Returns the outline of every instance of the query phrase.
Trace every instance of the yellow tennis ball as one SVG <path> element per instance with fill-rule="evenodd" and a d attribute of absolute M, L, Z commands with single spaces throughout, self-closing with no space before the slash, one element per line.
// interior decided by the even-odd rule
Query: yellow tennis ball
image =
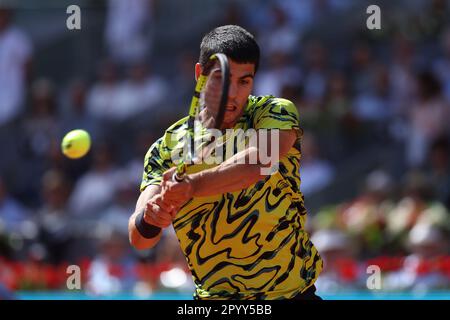
<path fill-rule="evenodd" d="M 87 154 L 90 148 L 91 144 L 91 139 L 89 134 L 86 130 L 77 129 L 69 132 L 65 135 L 62 141 L 61 145 L 61 149 L 64 155 L 65 155 L 69 158 L 74 159 L 80 158 Z"/>

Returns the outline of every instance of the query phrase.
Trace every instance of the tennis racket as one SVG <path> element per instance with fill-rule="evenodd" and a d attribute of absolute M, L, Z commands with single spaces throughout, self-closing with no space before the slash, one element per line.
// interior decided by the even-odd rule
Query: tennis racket
<path fill-rule="evenodd" d="M 194 140 L 195 136 L 195 123 L 200 111 L 204 106 L 206 91 L 208 88 L 209 81 L 214 81 L 219 74 L 221 78 L 220 92 L 218 93 L 220 96 L 219 105 L 211 108 L 213 120 L 213 128 L 220 129 L 223 121 L 228 97 L 229 81 L 229 65 L 227 56 L 221 53 L 217 53 L 212 55 L 211 56 L 207 64 L 203 70 L 197 81 L 194 94 L 191 101 L 187 125 L 188 152 L 187 153 L 177 166 L 177 169 L 172 178 L 175 181 L 180 182 L 184 180 L 187 168 L 187 164 L 195 163 L 197 159 Z"/>

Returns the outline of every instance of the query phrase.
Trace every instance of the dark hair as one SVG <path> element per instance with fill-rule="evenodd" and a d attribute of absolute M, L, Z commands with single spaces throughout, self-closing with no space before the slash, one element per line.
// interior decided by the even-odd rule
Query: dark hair
<path fill-rule="evenodd" d="M 426 100 L 430 99 L 437 96 L 441 93 L 442 87 L 441 89 L 441 84 L 439 80 L 432 72 L 428 71 L 423 71 L 418 73 L 417 78 L 419 86 L 419 92 L 422 98 Z"/>
<path fill-rule="evenodd" d="M 252 34 L 240 26 L 234 25 L 226 25 L 215 28 L 203 37 L 200 47 L 200 52 L 199 63 L 204 67 L 205 67 L 211 55 L 215 53 L 222 53 L 228 56 L 232 60 L 238 63 L 253 63 L 255 66 L 255 73 L 259 65 L 260 51 L 259 47 Z"/>

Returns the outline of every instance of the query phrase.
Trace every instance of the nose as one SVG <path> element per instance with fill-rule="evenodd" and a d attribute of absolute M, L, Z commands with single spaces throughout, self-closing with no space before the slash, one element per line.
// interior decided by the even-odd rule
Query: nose
<path fill-rule="evenodd" d="M 237 95 L 237 84 L 232 81 L 230 81 L 229 89 L 228 94 L 228 100 L 231 101 L 235 99 Z"/>

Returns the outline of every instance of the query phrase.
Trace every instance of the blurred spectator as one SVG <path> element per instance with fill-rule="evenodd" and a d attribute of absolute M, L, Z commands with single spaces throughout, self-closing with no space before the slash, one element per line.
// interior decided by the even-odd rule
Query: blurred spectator
<path fill-rule="evenodd" d="M 176 106 L 172 107 L 172 112 L 176 114 L 180 114 L 183 109 L 179 106 L 187 106 L 189 103 L 191 97 L 194 84 L 193 82 L 195 79 L 194 68 L 195 64 L 198 60 L 197 56 L 190 52 L 183 52 L 179 57 L 177 63 L 177 71 L 173 79 L 174 87 L 177 88 L 176 92 L 171 92 L 172 99 L 176 102 Z"/>
<path fill-rule="evenodd" d="M 299 68 L 295 65 L 291 63 L 290 56 L 281 51 L 274 51 L 268 58 L 268 68 L 262 68 L 255 79 L 255 86 L 254 90 L 256 95 L 269 95 L 279 96 L 283 87 L 292 83 L 297 83 L 301 81 L 301 74 Z"/>
<path fill-rule="evenodd" d="M 392 179 L 388 173 L 382 170 L 374 170 L 366 177 L 364 189 L 357 197 L 343 206 L 339 216 L 339 225 L 344 227 L 347 232 L 355 237 L 362 248 L 359 255 L 367 257 L 375 255 L 385 249 L 386 241 L 384 238 L 384 231 L 386 215 L 394 207 L 391 199 L 394 188 Z"/>
<path fill-rule="evenodd" d="M 26 208 L 11 195 L 8 191 L 7 187 L 0 176 L 0 229 L 9 233 L 14 232 L 21 232 L 22 228 L 24 222 L 30 219 L 30 211 Z"/>
<path fill-rule="evenodd" d="M 114 120 L 120 122 L 128 120 L 132 117 L 161 106 L 161 104 L 167 96 L 168 92 L 168 87 L 165 81 L 158 75 L 152 73 L 148 65 L 142 62 L 140 62 L 133 65 L 129 68 L 129 77 L 120 85 L 117 98 L 108 115 Z"/>
<path fill-rule="evenodd" d="M 450 28 L 448 28 L 442 35 L 440 43 L 441 49 L 441 54 L 438 59 L 435 60 L 432 66 L 433 71 L 440 81 L 442 85 L 443 91 L 442 89 L 444 95 L 449 102 L 450 100 Z"/>
<path fill-rule="evenodd" d="M 389 79 L 390 91 L 392 99 L 392 104 L 393 108 L 392 113 L 397 116 L 405 116 L 406 113 L 409 107 L 414 100 L 416 91 L 414 77 L 413 69 L 416 63 L 416 49 L 413 43 L 404 36 L 399 33 L 392 38 L 394 39 L 392 47 L 392 60 L 387 71 L 389 75 Z"/>
<path fill-rule="evenodd" d="M 348 80 L 344 73 L 340 71 L 334 71 L 330 76 L 329 81 L 327 84 L 327 91 L 324 97 L 326 101 L 326 112 L 332 115 L 333 119 L 338 120 L 347 113 L 348 113 L 350 109 L 349 102 L 351 100 L 349 88 Z"/>
<path fill-rule="evenodd" d="M 358 119 L 367 123 L 377 123 L 385 126 L 392 113 L 392 106 L 391 102 L 389 78 L 386 66 L 378 65 L 372 69 L 371 89 L 367 88 L 356 96 L 353 105 L 353 112 Z"/>
<path fill-rule="evenodd" d="M 106 228 L 105 234 L 101 235 L 99 252 L 90 265 L 88 272 L 87 288 L 86 289 L 88 293 L 98 296 L 116 294 L 122 291 L 129 292 L 133 289 L 137 279 L 134 270 L 136 261 L 129 250 L 128 239 L 126 235 L 112 228 Z"/>
<path fill-rule="evenodd" d="M 179 242 L 173 227 L 171 227 L 163 230 L 162 238 L 155 248 L 154 262 L 156 266 L 166 266 L 166 269 L 160 273 L 158 284 L 161 290 L 174 290 L 188 292 L 192 292 L 195 288 L 190 271 L 187 267 L 187 261 L 180 247 Z"/>
<path fill-rule="evenodd" d="M 82 79 L 77 79 L 72 81 L 62 98 L 61 109 L 61 129 L 60 136 L 62 137 L 68 132 L 75 129 L 83 129 L 90 133 L 92 141 L 96 141 L 98 137 L 98 126 L 94 118 L 87 113 L 86 100 L 87 92 L 88 88 L 86 83 Z"/>
<path fill-rule="evenodd" d="M 124 234 L 128 234 L 128 222 L 130 215 L 135 211 L 136 199 L 138 196 L 138 189 L 135 182 L 132 181 L 125 175 L 117 184 L 117 188 L 114 196 L 113 201 L 109 207 L 103 211 L 99 219 L 99 223 L 102 225 L 107 226 Z"/>
<path fill-rule="evenodd" d="M 43 205 L 37 212 L 37 216 L 39 223 L 40 232 L 39 237 L 40 242 L 44 245 L 45 251 L 31 251 L 41 256 L 36 258 L 57 264 L 68 260 L 73 253 L 71 249 L 74 241 L 73 229 L 70 222 L 70 214 L 68 210 L 67 203 L 70 192 L 70 186 L 63 173 L 51 170 L 46 172 L 42 179 L 42 191 Z"/>
<path fill-rule="evenodd" d="M 260 37 L 260 41 L 262 46 L 268 51 L 264 53 L 269 54 L 269 55 L 276 52 L 281 52 L 285 54 L 289 54 L 296 51 L 298 44 L 299 40 L 299 36 L 296 29 L 293 25 L 289 23 L 288 17 L 286 12 L 277 4 L 273 4 L 273 6 L 270 11 L 272 17 L 273 22 L 269 32 L 262 33 Z"/>
<path fill-rule="evenodd" d="M 436 35 L 441 34 L 445 27 L 446 23 L 448 23 L 449 6 L 447 0 L 433 0 L 431 1 L 423 1 L 424 7 L 419 17 L 418 26 L 420 30 L 420 34 L 423 38 L 427 39 L 435 40 Z"/>
<path fill-rule="evenodd" d="M 403 193 L 401 197 L 397 202 L 392 209 L 387 212 L 386 221 L 387 237 L 399 239 L 413 227 L 421 213 L 426 209 L 427 205 L 426 204 L 430 194 L 430 187 L 429 182 L 424 174 L 416 171 L 412 171 L 405 176 L 403 186 Z"/>
<path fill-rule="evenodd" d="M 449 240 L 440 229 L 435 226 L 427 224 L 417 224 L 410 231 L 408 237 L 408 244 L 411 254 L 407 256 L 400 270 L 388 274 L 383 281 L 383 288 L 386 290 L 409 290 L 418 293 L 424 293 L 428 291 L 447 288 L 450 284 L 450 278 L 439 267 L 439 259 L 448 253 L 448 244 Z"/>
<path fill-rule="evenodd" d="M 328 67 L 327 69 L 328 58 L 327 53 L 323 45 L 320 41 L 312 41 L 305 46 L 304 54 L 305 64 L 305 75 L 303 81 L 305 99 L 313 104 L 317 104 L 323 97 L 327 86 L 328 76 Z"/>
<path fill-rule="evenodd" d="M 428 170 L 429 180 L 433 182 L 434 194 L 437 200 L 443 203 L 450 209 L 450 142 L 448 137 L 444 136 L 434 141 L 432 144 L 429 156 L 428 166 Z"/>
<path fill-rule="evenodd" d="M 354 46 L 352 50 L 351 63 L 350 65 L 351 69 L 352 88 L 351 89 L 353 94 L 358 95 L 367 92 L 371 92 L 373 86 L 373 82 L 374 68 L 375 59 L 372 52 L 373 48 L 366 43 L 362 42 L 357 42 Z"/>
<path fill-rule="evenodd" d="M 136 136 L 135 140 L 133 142 L 133 148 L 131 152 L 128 160 L 122 167 L 121 173 L 123 176 L 122 180 L 134 186 L 135 190 L 139 190 L 139 186 L 142 179 L 143 169 L 143 161 L 144 157 L 148 150 L 148 146 L 158 139 L 158 133 L 155 131 L 141 130 Z"/>
<path fill-rule="evenodd" d="M 450 109 L 449 105 L 444 99 L 441 93 L 441 85 L 437 78 L 430 72 L 424 71 L 417 76 L 419 100 L 411 107 L 409 114 L 409 131 L 406 143 L 407 143 L 406 157 L 408 165 L 413 168 L 418 168 L 423 166 L 432 141 L 440 136 L 449 133 L 448 122 L 450 115 Z"/>
<path fill-rule="evenodd" d="M 29 115 L 24 120 L 22 129 L 27 140 L 28 156 L 39 158 L 42 158 L 48 151 L 50 147 L 50 140 L 59 133 L 59 126 L 56 99 L 56 89 L 51 81 L 45 78 L 41 78 L 33 83 L 32 89 L 31 106 Z"/>
<path fill-rule="evenodd" d="M 315 5 L 315 1 L 309 0 L 302 1 L 290 0 L 286 0 L 282 1 L 278 1 L 277 4 L 281 8 L 283 9 L 289 20 L 289 24 L 295 29 L 300 38 L 307 29 L 313 22 L 317 17 L 315 16 L 316 10 Z"/>
<path fill-rule="evenodd" d="M 17 27 L 12 24 L 12 10 L 4 7 L 0 5 L 0 98 L 0 127 L 16 118 L 23 110 L 24 99 L 26 96 L 26 83 L 28 79 L 30 70 L 32 55 L 32 45 L 28 37 Z"/>
<path fill-rule="evenodd" d="M 330 184 L 334 177 L 334 168 L 329 162 L 321 158 L 319 152 L 319 148 L 315 139 L 311 134 L 305 133 L 302 139 L 302 156 L 300 170 L 302 179 L 301 186 L 301 190 L 304 195 L 307 196 L 320 191 Z"/>
<path fill-rule="evenodd" d="M 335 158 L 340 158 L 354 146 L 354 142 L 359 136 L 360 124 L 354 115 L 351 110 L 353 98 L 350 93 L 349 80 L 342 71 L 336 71 L 331 73 L 328 79 L 326 91 L 322 98 L 321 108 L 315 108 L 318 114 L 317 118 L 317 122 L 313 130 L 318 133 L 319 140 L 323 143 L 324 148 L 329 154 L 333 154 Z"/>
<path fill-rule="evenodd" d="M 81 177 L 75 184 L 73 192 L 70 196 L 69 203 L 69 207 L 72 214 L 79 219 L 95 220 L 99 218 L 107 207 L 113 200 L 116 189 L 119 176 L 115 161 L 115 155 L 110 145 L 106 144 L 93 145 L 93 167 Z"/>
<path fill-rule="evenodd" d="M 107 61 L 102 61 L 99 67 L 97 76 L 98 80 L 92 87 L 88 95 L 87 102 L 87 108 L 89 116 L 90 116 L 97 120 L 109 120 L 110 114 L 113 109 L 118 96 L 119 87 L 119 83 L 117 66 L 112 61 L 106 60 Z"/>
<path fill-rule="evenodd" d="M 108 4 L 107 19 L 105 29 L 105 37 L 107 46 L 111 55 L 117 62 L 126 64 L 140 60 L 144 58 L 150 48 L 151 38 L 149 35 L 152 25 L 153 13 L 153 0 L 131 0 L 127 1 L 115 0 L 109 0 Z"/>
<path fill-rule="evenodd" d="M 354 259 L 354 249 L 351 241 L 346 234 L 340 231 L 331 229 L 324 229 L 314 233 L 311 240 L 319 251 L 324 263 L 324 267 L 322 272 L 315 284 L 318 294 L 326 294 L 335 293 L 344 290 L 355 290 L 358 286 L 358 275 L 359 273 L 358 266 Z"/>
<path fill-rule="evenodd" d="M 13 188 L 16 190 L 20 190 L 20 194 L 24 196 L 31 206 L 39 203 L 37 197 L 40 186 L 40 178 L 48 168 L 46 160 L 51 148 L 53 142 L 60 132 L 60 124 L 57 111 L 56 98 L 56 89 L 51 81 L 45 78 L 40 78 L 33 83 L 31 90 L 31 104 L 28 113 L 21 122 L 19 128 L 21 133 L 16 140 L 17 148 L 19 148 L 19 158 L 12 164 L 8 174 L 14 173 Z M 37 179 L 30 179 L 31 176 L 39 178 Z"/>
<path fill-rule="evenodd" d="M 161 243 L 156 246 L 155 264 L 172 264 L 182 268 L 186 268 L 186 259 L 184 255 L 181 250 L 178 239 L 175 232 L 174 228 L 170 227 L 170 228 L 165 229 L 163 235 Z"/>
<path fill-rule="evenodd" d="M 151 109 L 161 105 L 162 101 L 167 97 L 168 87 L 165 81 L 157 75 L 151 74 L 149 68 L 146 64 L 141 62 L 133 64 L 128 70 L 129 74 L 128 80 L 118 83 L 116 66 L 107 60 L 101 67 L 98 83 L 94 85 L 89 95 L 88 102 L 88 106 L 89 114 L 108 125 L 108 122 L 123 125 L 125 121 L 137 116 L 143 112 L 147 112 Z"/>

